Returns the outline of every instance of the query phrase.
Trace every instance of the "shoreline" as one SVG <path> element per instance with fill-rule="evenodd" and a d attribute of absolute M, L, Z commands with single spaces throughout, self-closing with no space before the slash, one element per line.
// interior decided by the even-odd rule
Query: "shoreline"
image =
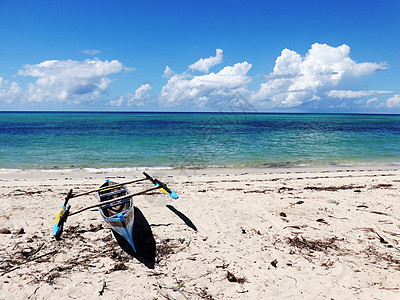
<path fill-rule="evenodd" d="M 400 169 L 400 165 L 396 164 L 369 163 L 367 164 L 337 165 L 314 165 L 288 166 L 233 167 L 205 167 L 197 168 L 193 167 L 185 168 L 160 168 L 156 167 L 112 168 L 101 168 L 97 169 L 93 168 L 65 169 L 0 169 L 0 182 L 4 181 L 25 180 L 60 180 L 68 178 L 69 180 L 74 179 L 84 179 L 123 178 L 127 178 L 139 176 L 144 172 L 150 172 L 159 176 L 193 176 L 201 174 L 205 175 L 222 174 L 240 174 L 244 172 L 251 174 L 300 173 L 353 172 L 376 171 L 396 171 Z"/>

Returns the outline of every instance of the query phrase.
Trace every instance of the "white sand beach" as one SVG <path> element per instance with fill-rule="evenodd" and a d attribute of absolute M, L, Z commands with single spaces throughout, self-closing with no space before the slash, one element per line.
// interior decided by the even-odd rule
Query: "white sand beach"
<path fill-rule="evenodd" d="M 82 192 L 98 187 L 107 177 L 121 182 L 141 177 L 141 172 L 120 173 L 90 172 L 85 171 L 53 172 L 26 171 L 0 174 L 0 193 L 2 201 L 0 212 L 0 299 L 290 299 L 398 299 L 400 295 L 400 173 L 398 169 L 371 167 L 359 168 L 325 168 L 176 170 L 148 172 L 166 183 L 181 196 L 176 201 L 161 193 L 136 197 L 134 237 L 138 253 L 134 255 L 123 241 L 117 241 L 110 230 L 104 226 L 97 210 L 91 210 L 68 218 L 61 241 L 56 241 L 51 235 L 55 215 L 69 189 Z M 95 195 L 70 199 L 72 211 L 96 202 Z M 130 187 L 134 192 L 146 187 L 146 182 Z"/>

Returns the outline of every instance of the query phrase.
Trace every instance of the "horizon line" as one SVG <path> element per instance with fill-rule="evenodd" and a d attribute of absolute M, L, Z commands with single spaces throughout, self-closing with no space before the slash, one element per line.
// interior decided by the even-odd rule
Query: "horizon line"
<path fill-rule="evenodd" d="M 84 110 L 30 110 L 0 110 L 0 113 L 124 113 L 128 114 L 133 113 L 142 113 L 146 114 L 149 113 L 174 114 L 172 113 L 181 114 L 187 113 L 190 114 L 300 114 L 311 114 L 318 115 L 316 114 L 325 115 L 400 115 L 400 113 L 396 113 L 362 112 L 274 112 L 262 111 L 258 112 L 252 111 L 197 111 L 104 111 L 100 110 L 96 111 Z"/>

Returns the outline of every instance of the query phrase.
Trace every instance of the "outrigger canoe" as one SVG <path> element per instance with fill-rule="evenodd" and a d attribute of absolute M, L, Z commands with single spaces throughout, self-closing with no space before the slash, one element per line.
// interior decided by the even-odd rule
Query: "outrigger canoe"
<path fill-rule="evenodd" d="M 158 190 L 169 195 L 176 200 L 179 196 L 173 191 L 168 188 L 166 184 L 152 177 L 143 171 L 145 178 L 135 180 L 123 183 L 118 183 L 108 180 L 97 189 L 74 195 L 72 189 L 68 193 L 60 210 L 56 215 L 53 230 L 53 235 L 58 241 L 63 231 L 63 226 L 68 217 L 92 208 L 98 207 L 101 217 L 112 230 L 124 238 L 132 247 L 135 252 L 133 232 L 134 218 L 134 209 L 133 198 L 135 196 L 147 193 L 151 191 Z M 78 210 L 70 213 L 70 205 L 67 206 L 69 199 L 90 194 L 95 193 L 99 203 Z M 154 187 L 135 193 L 131 193 L 125 185 L 139 182 L 148 180 L 154 184 Z"/>

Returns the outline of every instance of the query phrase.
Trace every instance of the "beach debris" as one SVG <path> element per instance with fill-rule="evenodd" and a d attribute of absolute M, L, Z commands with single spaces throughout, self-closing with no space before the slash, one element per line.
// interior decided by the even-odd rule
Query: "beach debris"
<path fill-rule="evenodd" d="M 17 232 L 16 230 L 16 234 L 18 235 L 25 234 L 25 232 L 24 228 L 20 228 Z"/>
<path fill-rule="evenodd" d="M 328 215 L 328 217 L 336 219 L 344 220 L 348 220 L 348 218 L 344 217 L 337 217 L 333 215 Z"/>
<path fill-rule="evenodd" d="M 389 214 L 377 211 L 369 211 L 372 213 L 376 214 L 389 216 Z"/>
<path fill-rule="evenodd" d="M 370 245 L 364 252 L 365 255 L 372 261 L 375 266 L 379 263 L 381 265 L 385 264 L 386 266 L 381 268 L 386 269 L 392 267 L 399 271 L 400 269 L 400 259 L 391 255 L 391 254 L 386 252 L 384 253 L 380 252 L 372 245 Z"/>
<path fill-rule="evenodd" d="M 341 186 L 329 186 L 325 187 L 321 186 L 307 186 L 304 188 L 305 190 L 322 191 L 334 191 L 345 190 L 349 190 L 356 189 L 365 188 L 365 186 L 355 185 L 343 185 Z"/>
<path fill-rule="evenodd" d="M 301 249 L 305 249 L 311 251 L 320 251 L 324 252 L 328 250 L 330 248 L 335 250 L 339 250 L 339 247 L 334 243 L 337 241 L 337 237 L 333 237 L 326 240 L 327 241 L 321 240 L 307 240 L 303 237 L 299 236 L 297 236 L 293 238 L 288 238 L 288 244 L 295 247 L 296 248 Z"/>
<path fill-rule="evenodd" d="M 0 228 L 0 234 L 11 234 L 11 231 L 10 230 L 6 228 L 2 228 L 1 230 Z"/>
<path fill-rule="evenodd" d="M 172 287 L 173 290 L 177 290 L 176 289 L 180 290 L 185 288 L 184 280 L 179 278 L 176 278 L 175 276 L 175 280 L 178 286 L 179 287 Z"/>
<path fill-rule="evenodd" d="M 393 236 L 400 236 L 400 232 L 393 232 L 385 230 L 383 230 L 384 232 L 389 234 Z"/>
<path fill-rule="evenodd" d="M 6 269 L 11 266 L 11 263 L 9 262 L 5 262 L 1 264 L 0 265 L 0 269 Z"/>
<path fill-rule="evenodd" d="M 111 271 L 115 271 L 126 270 L 128 269 L 128 266 L 127 266 L 123 263 L 122 262 L 120 263 L 115 264 L 113 268 L 112 267 Z"/>
<path fill-rule="evenodd" d="M 256 193 L 267 194 L 265 193 L 270 192 L 273 190 L 264 189 L 266 190 L 254 190 L 244 191 L 245 194 L 250 193 Z"/>
<path fill-rule="evenodd" d="M 294 203 L 290 203 L 290 204 L 287 208 L 291 207 L 297 204 L 299 205 L 304 203 L 304 201 L 300 200 Z"/>
<path fill-rule="evenodd" d="M 102 296 L 103 295 L 107 285 L 106 286 L 106 282 L 107 281 L 103 280 L 101 290 L 99 292 L 99 296 Z"/>
<path fill-rule="evenodd" d="M 383 269 L 383 267 L 379 265 L 375 264 L 368 264 L 371 266 L 376 268 Z"/>
<path fill-rule="evenodd" d="M 328 268 L 333 266 L 334 262 L 329 259 L 329 260 L 323 263 L 322 262 L 322 266 L 326 267 L 328 270 Z"/>
<path fill-rule="evenodd" d="M 52 270 L 43 276 L 43 280 L 50 285 L 53 285 L 55 279 L 60 277 L 61 275 L 58 271 L 54 270 Z"/>
<path fill-rule="evenodd" d="M 113 250 L 115 251 L 112 251 L 110 256 L 114 261 L 118 261 L 122 263 L 127 262 L 130 260 L 129 256 L 124 253 L 124 252 Z"/>
<path fill-rule="evenodd" d="M 366 205 L 358 205 L 357 208 L 368 208 L 368 206 Z"/>
<path fill-rule="evenodd" d="M 394 185 L 392 184 L 378 184 L 371 187 L 374 189 L 378 189 L 382 188 L 386 189 L 385 188 L 387 189 L 392 187 Z"/>
<path fill-rule="evenodd" d="M 178 247 L 176 243 L 172 240 L 168 238 L 161 240 L 160 243 L 157 243 L 156 248 L 156 262 L 159 263 L 163 260 L 169 257 L 170 255 L 175 253 Z"/>
<path fill-rule="evenodd" d="M 0 276 L 2 276 L 8 273 L 18 269 L 20 268 L 20 266 L 33 261 L 43 262 L 47 260 L 43 260 L 44 258 L 48 259 L 48 257 L 53 255 L 57 253 L 58 251 L 58 249 L 56 249 L 36 257 L 32 258 L 33 254 L 29 256 L 24 260 L 23 261 L 17 260 L 12 261 L 13 265 L 11 263 L 7 266 L 10 266 L 4 272 L 0 274 Z M 13 266 L 14 263 L 14 265 L 17 264 L 15 265 L 17 266 Z"/>
<path fill-rule="evenodd" d="M 289 228 L 296 229 L 301 229 L 301 227 L 293 225 L 291 225 L 283 227 L 283 229 Z"/>
<path fill-rule="evenodd" d="M 203 299 L 210 300 L 214 300 L 213 296 L 209 294 L 208 289 L 207 287 L 202 287 L 204 288 L 199 288 L 199 291 L 197 293 L 198 296 Z"/>
<path fill-rule="evenodd" d="M 84 230 L 80 233 L 89 232 L 96 232 L 100 230 L 105 229 L 101 223 L 100 223 L 97 225 L 90 224 L 89 227 L 91 228 L 87 230 Z"/>
<path fill-rule="evenodd" d="M 287 217 L 287 214 L 284 212 L 280 212 L 279 216 L 280 215 L 282 217 Z"/>
<path fill-rule="evenodd" d="M 278 263 L 277 259 L 275 259 L 269 263 L 275 268 L 277 268 L 277 263 Z"/>
<path fill-rule="evenodd" d="M 380 241 L 380 243 L 387 244 L 389 243 L 379 234 L 379 233 L 375 231 L 376 235 L 379 237 Z"/>
<path fill-rule="evenodd" d="M 392 216 L 388 214 L 383 212 L 375 211 L 366 210 L 356 209 L 360 211 L 369 212 L 375 214 L 388 216 Z"/>
<path fill-rule="evenodd" d="M 230 263 L 228 263 L 224 262 L 222 265 L 216 266 L 216 268 L 220 268 L 225 269 L 229 267 Z"/>
<path fill-rule="evenodd" d="M 226 279 L 230 282 L 235 282 L 241 284 L 245 283 L 247 281 L 246 278 L 242 277 L 236 277 L 232 272 L 228 271 L 227 270 Z"/>
<path fill-rule="evenodd" d="M 185 299 L 189 299 L 183 292 L 180 288 L 184 288 L 184 284 L 178 282 L 179 286 L 178 287 L 172 286 L 174 287 L 170 287 L 164 286 L 158 282 L 157 281 L 156 287 L 159 294 L 165 298 L 171 300 L 175 300 L 175 298 L 169 294 L 166 290 L 166 289 L 170 289 L 181 294 Z"/>
<path fill-rule="evenodd" d="M 293 191 L 294 189 L 295 188 L 287 187 L 282 187 L 278 189 L 278 193 L 281 193 L 287 191 Z"/>
<path fill-rule="evenodd" d="M 30 256 L 34 255 L 42 249 L 45 243 L 43 243 L 36 249 L 35 249 L 31 247 L 29 247 L 30 249 L 30 251 L 21 251 L 22 256 L 26 257 L 26 258 Z"/>
<path fill-rule="evenodd" d="M 323 224 L 328 224 L 328 222 L 321 218 L 320 218 L 316 220 L 316 222 L 325 223 Z"/>
<path fill-rule="evenodd" d="M 156 286 L 157 290 L 157 291 L 160 295 L 169 300 L 175 300 L 175 298 L 171 296 L 168 292 L 164 290 L 164 287 L 160 284 L 158 282 Z"/>

